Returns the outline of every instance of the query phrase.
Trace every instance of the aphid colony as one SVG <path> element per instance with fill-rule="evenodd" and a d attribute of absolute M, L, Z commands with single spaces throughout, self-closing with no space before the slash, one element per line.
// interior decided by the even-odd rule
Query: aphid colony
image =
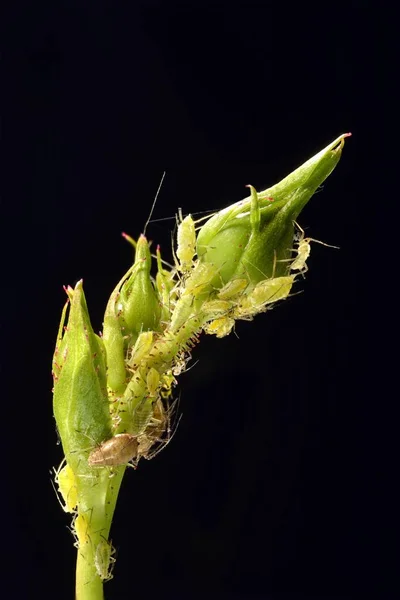
<path fill-rule="evenodd" d="M 290 261 L 287 276 L 267 278 L 252 286 L 246 278 L 234 279 L 218 289 L 213 290 L 210 282 L 218 278 L 218 272 L 212 264 L 195 260 L 196 248 L 196 234 L 195 223 L 190 214 L 184 218 L 179 211 L 180 221 L 178 225 L 175 267 L 170 274 L 162 268 L 159 247 L 156 256 L 159 268 L 156 283 L 160 296 L 164 299 L 163 307 L 166 318 L 163 322 L 164 330 L 161 335 L 152 331 L 141 331 L 125 363 L 129 371 L 134 374 L 122 397 L 117 397 L 112 409 L 114 425 L 118 429 L 123 411 L 133 411 L 136 431 L 118 433 L 92 450 L 88 458 L 89 467 L 113 467 L 130 463 L 136 467 L 141 457 L 150 459 L 169 442 L 171 415 L 173 408 L 165 406 L 165 402 L 169 397 L 176 382 L 175 377 L 184 371 L 191 356 L 190 351 L 198 341 L 198 335 L 202 330 L 219 338 L 225 337 L 231 332 L 237 319 L 251 320 L 256 314 L 266 311 L 275 303 L 288 297 L 297 275 L 307 272 L 307 260 L 310 254 L 310 241 L 324 243 L 304 236 L 304 231 L 296 224 L 301 234 L 293 251 L 297 254 Z M 108 363 L 108 382 L 111 389 L 118 390 L 118 385 L 113 387 L 113 364 Z M 115 306 L 118 301 L 118 285 L 112 299 Z M 158 355 L 158 360 L 149 361 L 149 357 Z M 132 402 L 132 398 L 140 398 L 140 402 Z M 256 191 L 250 186 L 253 196 Z M 166 363 L 170 367 L 165 371 Z M 122 376 L 126 378 L 125 370 Z"/>

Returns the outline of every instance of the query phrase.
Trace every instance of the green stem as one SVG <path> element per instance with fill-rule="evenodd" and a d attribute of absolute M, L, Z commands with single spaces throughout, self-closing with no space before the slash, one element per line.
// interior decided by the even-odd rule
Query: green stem
<path fill-rule="evenodd" d="M 98 479 L 89 494 L 86 488 L 85 496 L 79 503 L 78 519 L 81 515 L 85 519 L 86 527 L 79 531 L 79 545 L 77 553 L 76 584 L 76 600 L 103 600 L 103 580 L 96 571 L 95 560 L 96 549 L 99 543 L 108 539 L 113 516 L 120 487 L 125 470 L 124 466 L 115 468 L 111 472 L 106 468 L 101 469 Z M 90 471 L 95 472 L 96 468 Z"/>
<path fill-rule="evenodd" d="M 91 546 L 87 544 L 84 545 L 87 546 L 86 551 L 79 549 L 77 557 L 76 580 L 76 600 L 104 600 L 103 586 L 103 582 L 97 574 L 93 567 L 94 563 L 94 558 Z"/>

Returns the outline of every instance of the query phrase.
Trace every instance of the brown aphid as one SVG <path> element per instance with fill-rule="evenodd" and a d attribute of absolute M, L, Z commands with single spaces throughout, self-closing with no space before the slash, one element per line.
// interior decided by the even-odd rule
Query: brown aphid
<path fill-rule="evenodd" d="M 137 436 L 126 433 L 121 434 L 117 434 L 101 444 L 90 453 L 88 460 L 88 464 L 92 467 L 115 466 L 125 465 L 126 464 L 137 457 L 138 449 L 138 445 Z"/>

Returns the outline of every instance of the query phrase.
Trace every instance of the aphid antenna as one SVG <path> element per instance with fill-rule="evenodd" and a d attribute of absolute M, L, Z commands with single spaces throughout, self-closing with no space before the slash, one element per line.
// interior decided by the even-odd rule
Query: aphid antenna
<path fill-rule="evenodd" d="M 199 359 L 197 359 L 191 366 L 187 368 L 185 366 L 185 371 L 184 371 L 185 373 L 192 369 L 195 366 L 199 363 Z M 191 356 L 190 356 L 187 358 L 188 362 L 191 360 Z"/>
<path fill-rule="evenodd" d="M 340 247 L 326 243 L 311 237 L 305 237 L 305 232 L 303 228 L 295 221 L 293 221 L 294 225 L 299 229 L 300 233 L 300 238 L 298 238 L 298 245 L 300 245 L 302 241 L 307 242 L 313 242 L 318 243 L 322 245 L 336 249 L 340 249 Z M 292 250 L 297 251 L 297 248 Z"/>
<path fill-rule="evenodd" d="M 212 217 L 216 212 L 216 210 L 214 209 L 208 209 L 208 210 L 193 212 L 195 213 L 188 213 L 184 215 L 182 213 L 182 217 L 184 218 L 190 214 L 193 216 L 195 216 L 200 214 L 209 213 L 203 217 L 199 218 L 201 219 L 196 219 L 195 223 L 205 220 Z M 157 219 L 151 219 L 148 223 L 153 223 L 158 222 L 175 220 L 176 222 L 176 215 L 171 216 Z M 180 210 L 182 209 L 177 209 Z"/>
<path fill-rule="evenodd" d="M 341 248 L 335 245 L 328 244 L 319 240 L 309 237 L 306 238 L 302 238 L 304 239 L 301 241 L 310 242 L 318 243 L 321 245 L 335 249 L 339 249 Z"/>
<path fill-rule="evenodd" d="M 57 477 L 62 469 L 66 463 L 66 458 L 64 457 L 61 462 L 58 468 L 52 467 L 53 468 L 49 471 L 51 475 L 52 474 L 54 473 L 54 477 Z"/>
<path fill-rule="evenodd" d="M 149 216 L 145 224 L 143 232 L 143 235 L 145 235 L 147 226 L 149 223 L 153 212 L 162 186 L 166 173 L 166 171 L 164 171 L 159 184 L 153 203 L 150 211 Z"/>
<path fill-rule="evenodd" d="M 194 223 L 196 224 L 211 218 L 217 212 L 213 211 L 212 213 L 200 218 L 195 220 Z M 196 232 L 197 231 L 201 229 L 201 227 L 195 227 Z M 193 213 L 196 214 L 202 214 L 200 213 Z"/>
<path fill-rule="evenodd" d="M 276 261 L 276 254 L 274 250 L 274 258 L 273 271 L 273 275 L 269 278 L 260 268 L 253 264 L 250 260 L 246 259 L 247 264 L 254 268 L 255 269 L 260 273 L 262 274 L 266 281 L 267 280 L 272 279 L 274 276 Z M 246 270 L 247 277 L 248 277 L 250 283 L 250 277 L 245 264 L 243 263 Z"/>
<path fill-rule="evenodd" d="M 294 220 L 293 219 L 293 224 L 297 229 L 299 231 L 295 231 L 294 234 L 294 241 L 296 241 L 298 242 L 305 238 L 305 232 L 303 228 Z"/>

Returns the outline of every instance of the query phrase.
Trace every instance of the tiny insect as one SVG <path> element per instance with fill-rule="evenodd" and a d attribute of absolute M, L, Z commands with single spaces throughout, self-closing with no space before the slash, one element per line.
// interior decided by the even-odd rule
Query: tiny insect
<path fill-rule="evenodd" d="M 169 372 L 163 374 L 161 378 L 161 395 L 166 401 L 172 394 L 172 387 L 176 385 L 178 383 L 177 382 L 172 372 L 172 370 L 167 371 Z"/>
<path fill-rule="evenodd" d="M 296 276 L 292 275 L 290 276 L 274 278 L 260 282 L 256 286 L 248 295 L 241 300 L 234 312 L 234 317 L 242 319 L 250 319 L 256 314 L 265 310 L 268 304 L 274 303 L 285 298 L 289 295 L 292 286 Z"/>
<path fill-rule="evenodd" d="M 248 285 L 248 281 L 245 279 L 234 279 L 236 280 L 230 281 L 221 288 L 218 293 L 218 298 L 221 300 L 229 300 L 233 298 L 243 292 Z"/>
<path fill-rule="evenodd" d="M 158 399 L 154 406 L 153 417 L 145 431 L 138 438 L 139 444 L 137 458 L 134 464 L 137 466 L 138 462 L 143 456 L 146 460 L 150 460 L 166 447 L 171 440 L 179 423 L 179 419 L 174 425 L 171 432 L 171 424 L 172 416 L 175 411 L 177 400 L 170 405 L 166 410 L 161 399 Z"/>
<path fill-rule="evenodd" d="M 186 354 L 185 352 L 180 352 L 175 358 L 172 368 L 172 372 L 173 376 L 177 377 L 183 373 L 187 370 L 186 367 L 187 363 L 191 360 L 191 356 L 190 353 Z"/>
<path fill-rule="evenodd" d="M 54 469 L 55 477 L 55 483 L 57 484 L 59 493 L 64 501 L 64 504 L 59 500 L 62 507 L 65 512 L 73 513 L 76 508 L 78 500 L 75 474 L 68 464 L 63 465 L 65 461 L 65 458 L 56 472 Z"/>
<path fill-rule="evenodd" d="M 100 444 L 100 445 L 91 452 L 88 458 L 88 463 L 90 467 L 117 466 L 125 465 L 137 457 L 138 445 L 137 436 L 126 433 L 118 434 Z"/>
<path fill-rule="evenodd" d="M 177 236 L 177 245 L 176 256 L 179 260 L 179 264 L 176 265 L 178 270 L 182 272 L 188 272 L 194 265 L 194 258 L 196 254 L 196 223 L 209 219 L 211 215 L 208 215 L 194 221 L 190 214 L 183 218 L 181 209 L 179 208 L 177 213 L 179 218 Z"/>
<path fill-rule="evenodd" d="M 195 224 L 190 214 L 183 219 L 181 209 L 179 209 L 179 214 L 180 222 L 178 226 L 177 237 L 177 247 L 176 254 L 180 264 L 178 269 L 184 272 L 190 270 L 193 264 L 193 259 L 196 252 L 196 239 Z"/>
<path fill-rule="evenodd" d="M 76 516 L 73 522 L 73 533 L 76 539 L 74 546 L 78 548 L 82 546 L 90 541 L 89 535 L 88 534 L 89 524 L 84 514 L 81 513 Z"/>
<path fill-rule="evenodd" d="M 230 334 L 235 324 L 235 320 L 227 316 L 225 316 L 214 320 L 204 326 L 204 330 L 207 334 L 216 335 L 217 338 L 222 338 Z"/>
<path fill-rule="evenodd" d="M 143 358 L 150 349 L 153 342 L 153 331 L 145 331 L 140 333 L 138 338 L 132 350 L 131 355 L 128 362 L 128 367 L 134 368 L 138 366 Z"/>
<path fill-rule="evenodd" d="M 185 287 L 182 295 L 186 296 L 187 295 L 191 294 L 195 297 L 199 295 L 203 290 L 209 286 L 211 281 L 216 274 L 217 270 L 215 266 L 211 263 L 202 263 L 198 262 L 195 268 L 185 282 Z"/>
<path fill-rule="evenodd" d="M 158 388 L 160 381 L 160 375 L 158 371 L 153 367 L 151 367 L 148 372 L 147 375 L 146 379 L 147 385 L 148 390 L 151 397 L 155 397 L 157 393 Z"/>
<path fill-rule="evenodd" d="M 114 557 L 116 551 L 111 542 L 106 541 L 108 540 L 102 539 L 96 547 L 94 558 L 94 562 L 96 570 L 98 575 L 102 581 L 108 581 L 113 578 L 112 571 L 116 560 Z"/>
<path fill-rule="evenodd" d="M 290 270 L 293 271 L 297 270 L 303 273 L 308 272 L 308 267 L 306 263 L 307 260 L 310 255 L 311 249 L 310 242 L 315 242 L 328 247 L 339 249 L 339 247 L 331 245 L 310 237 L 305 237 L 305 233 L 303 229 L 296 223 L 295 223 L 300 231 L 300 236 L 298 240 L 297 248 L 293 249 L 297 252 L 297 255 L 293 261 L 290 266 Z"/>
<path fill-rule="evenodd" d="M 226 315 L 230 311 L 234 305 L 232 303 L 225 300 L 213 300 L 206 302 L 202 305 L 202 309 L 206 315 L 213 319 Z"/>

